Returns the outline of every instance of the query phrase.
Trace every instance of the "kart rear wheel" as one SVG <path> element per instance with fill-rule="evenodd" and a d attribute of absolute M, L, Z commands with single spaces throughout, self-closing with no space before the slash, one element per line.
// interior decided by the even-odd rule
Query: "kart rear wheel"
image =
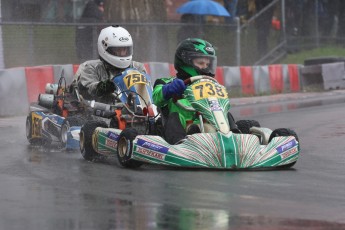
<path fill-rule="evenodd" d="M 250 134 L 250 128 L 253 127 L 261 127 L 258 121 L 254 120 L 240 120 L 236 122 L 236 126 L 237 125 L 239 130 L 240 130 L 242 134 Z"/>
<path fill-rule="evenodd" d="M 97 127 L 101 127 L 106 128 L 108 127 L 106 123 L 103 121 L 88 121 L 81 127 L 80 136 L 80 143 L 79 141 L 80 146 L 80 150 L 82 155 L 85 160 L 91 161 L 95 159 L 99 154 L 94 150 L 93 145 L 93 135 L 94 131 Z"/>
<path fill-rule="evenodd" d="M 269 143 L 274 137 L 285 136 L 294 136 L 297 141 L 299 141 L 297 134 L 293 130 L 285 128 L 277 128 L 279 129 L 275 129 L 271 134 L 269 138 Z M 276 168 L 284 169 L 291 168 L 296 162 L 295 160 L 294 162 L 284 165 L 279 166 Z"/>
<path fill-rule="evenodd" d="M 137 130 L 136 130 L 132 128 L 125 128 L 121 133 L 119 137 L 118 145 L 117 150 L 117 154 L 119 163 L 124 167 L 129 168 L 136 168 L 141 166 L 143 162 L 141 162 L 131 159 L 133 148 L 133 141 L 136 137 L 138 134 Z"/>
<path fill-rule="evenodd" d="M 66 146 L 68 138 L 67 134 L 68 134 L 69 129 L 73 126 L 82 126 L 85 122 L 85 121 L 82 117 L 78 116 L 73 116 L 65 118 L 61 126 L 60 139 L 60 141 L 64 147 Z"/>

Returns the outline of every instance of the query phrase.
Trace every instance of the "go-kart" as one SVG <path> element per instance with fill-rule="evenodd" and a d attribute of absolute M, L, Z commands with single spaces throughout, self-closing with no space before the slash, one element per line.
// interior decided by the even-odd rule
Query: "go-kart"
<path fill-rule="evenodd" d="M 120 90 L 116 95 L 117 101 L 113 107 L 113 112 L 99 110 L 95 112 L 101 116 L 110 119 L 109 126 L 105 121 L 95 120 L 89 120 L 82 125 L 80 132 L 80 145 L 81 153 L 84 159 L 91 161 L 100 156 L 108 156 L 115 152 L 112 150 L 116 149 L 118 135 L 124 130 L 131 128 L 142 134 L 157 134 L 159 131 L 159 115 L 152 100 L 152 87 L 149 75 L 141 73 L 136 70 L 128 70 L 121 75 L 114 78 L 113 80 Z M 93 149 L 93 144 L 98 145 L 93 139 L 93 133 L 95 129 L 99 130 L 108 129 L 113 131 L 106 134 L 108 136 L 98 136 L 99 138 L 105 140 L 97 147 L 98 151 L 97 154 Z"/>
<path fill-rule="evenodd" d="M 82 125 L 85 120 L 88 117 L 87 113 L 88 107 L 86 103 L 83 103 L 77 89 L 72 87 L 67 87 L 65 78 L 62 71 L 58 84 L 52 84 L 50 83 L 46 84 L 45 94 L 39 94 L 38 101 L 30 104 L 29 113 L 26 120 L 26 135 L 30 144 L 35 145 L 42 145 L 49 146 L 55 144 L 59 147 L 78 148 L 80 142 L 70 141 L 69 144 L 61 133 L 62 129 L 66 130 L 70 128 L 68 127 Z M 70 130 L 73 136 L 79 137 L 79 132 L 75 132 L 74 130 Z"/>
<path fill-rule="evenodd" d="M 165 165 L 179 167 L 226 169 L 247 169 L 290 168 L 296 163 L 300 150 L 299 141 L 296 133 L 292 129 L 282 128 L 273 130 L 261 127 L 257 121 L 251 120 L 240 120 L 235 123 L 230 113 L 230 104 L 225 87 L 221 85 L 213 78 L 206 76 L 196 76 L 184 81 L 188 85 L 183 97 L 190 102 L 191 106 L 184 106 L 176 100 L 177 105 L 186 110 L 194 112 L 199 121 L 200 133 L 189 135 L 175 144 L 169 144 L 161 135 L 142 134 L 132 127 L 127 127 L 123 130 L 89 125 L 84 125 L 81 132 L 80 148 L 83 155 L 92 158 L 98 155 L 112 155 L 117 154 L 118 161 L 124 167 L 133 168 L 138 167 L 144 163 Z"/>
<path fill-rule="evenodd" d="M 86 100 L 79 94 L 77 88 L 66 86 L 66 82 L 62 76 L 57 84 L 47 84 L 46 89 L 46 94 L 40 94 L 37 103 L 30 104 L 30 111 L 26 123 L 26 132 L 27 138 L 31 144 L 50 145 L 57 143 L 59 147 L 62 147 L 68 150 L 79 150 L 79 135 L 81 127 L 86 121 L 95 121 L 108 124 L 112 127 L 117 127 L 124 130 L 124 117 L 129 116 L 123 110 L 124 105 L 127 106 L 126 103 L 135 100 L 139 102 L 137 104 L 143 103 L 143 98 L 139 95 L 152 95 L 152 90 L 150 84 L 150 76 L 133 69 L 127 69 L 112 79 L 118 87 L 113 94 L 114 103 L 108 104 Z M 134 108 L 135 112 L 142 107 L 138 107 Z M 138 94 L 137 90 L 141 91 Z"/>

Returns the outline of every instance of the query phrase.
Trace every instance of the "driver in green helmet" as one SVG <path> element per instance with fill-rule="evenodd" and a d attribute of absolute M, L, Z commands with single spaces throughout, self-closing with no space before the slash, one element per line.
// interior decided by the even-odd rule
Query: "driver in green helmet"
<path fill-rule="evenodd" d="M 174 66 L 177 72 L 176 77 L 170 77 L 157 79 L 154 84 L 153 97 L 154 104 L 161 110 L 163 121 L 164 130 L 163 131 L 163 136 L 168 143 L 173 144 L 184 138 L 188 134 L 200 132 L 199 126 L 195 123 L 189 124 L 187 126 L 187 121 L 193 120 L 194 116 L 194 112 L 184 111 L 173 102 L 182 95 L 186 87 L 184 80 L 194 76 L 203 75 L 214 77 L 217 64 L 217 59 L 214 48 L 210 43 L 204 40 L 196 38 L 188 38 L 180 43 L 177 48 L 175 55 Z M 189 102 L 185 99 L 179 99 L 181 103 L 187 106 L 191 106 Z"/>

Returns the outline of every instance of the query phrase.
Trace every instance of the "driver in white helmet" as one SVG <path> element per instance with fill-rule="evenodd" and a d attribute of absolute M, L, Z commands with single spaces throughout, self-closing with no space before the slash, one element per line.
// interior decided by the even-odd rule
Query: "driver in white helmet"
<path fill-rule="evenodd" d="M 116 87 L 111 79 L 128 68 L 134 68 L 141 72 L 147 73 L 143 63 L 132 61 L 133 49 L 133 43 L 132 38 L 128 31 L 122 27 L 118 26 L 110 26 L 103 29 L 100 33 L 98 39 L 98 47 L 99 59 L 86 61 L 80 65 L 74 77 L 73 86 L 77 87 L 80 94 L 87 100 L 94 100 L 105 103 L 109 103 L 113 102 L 112 94 L 116 88 Z"/>

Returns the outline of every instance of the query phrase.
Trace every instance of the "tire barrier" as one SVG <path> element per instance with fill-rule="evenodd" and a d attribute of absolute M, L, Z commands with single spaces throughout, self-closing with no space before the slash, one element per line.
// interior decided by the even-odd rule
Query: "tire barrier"
<path fill-rule="evenodd" d="M 0 70 L 0 96 L 1 100 L 0 111 L 0 116 L 20 115 L 26 113 L 31 102 L 36 102 L 39 94 L 45 92 L 45 87 L 47 83 L 58 83 L 62 73 L 66 80 L 67 86 L 71 83 L 74 75 L 80 65 L 67 64 L 65 65 L 53 65 L 15 68 Z M 296 92 L 300 91 L 302 83 L 300 76 L 301 65 L 269 65 L 267 66 L 247 66 L 231 67 L 229 66 L 217 67 L 216 72 L 216 79 L 228 89 L 230 95 L 239 96 L 249 96 L 290 92 Z M 151 75 L 152 85 L 157 78 L 173 76 L 177 74 L 172 63 L 150 62 L 144 64 L 148 72 Z M 337 66 L 323 69 L 325 73 L 334 73 L 335 69 L 341 67 Z M 337 75 L 344 72 L 344 65 Z M 328 79 L 327 82 L 332 82 Z"/>
<path fill-rule="evenodd" d="M 335 63 L 329 63 L 320 65 L 316 65 L 304 66 L 301 70 L 301 83 L 304 89 L 310 89 L 319 88 L 324 90 L 343 89 L 345 88 L 345 62 L 337 62 Z"/>

